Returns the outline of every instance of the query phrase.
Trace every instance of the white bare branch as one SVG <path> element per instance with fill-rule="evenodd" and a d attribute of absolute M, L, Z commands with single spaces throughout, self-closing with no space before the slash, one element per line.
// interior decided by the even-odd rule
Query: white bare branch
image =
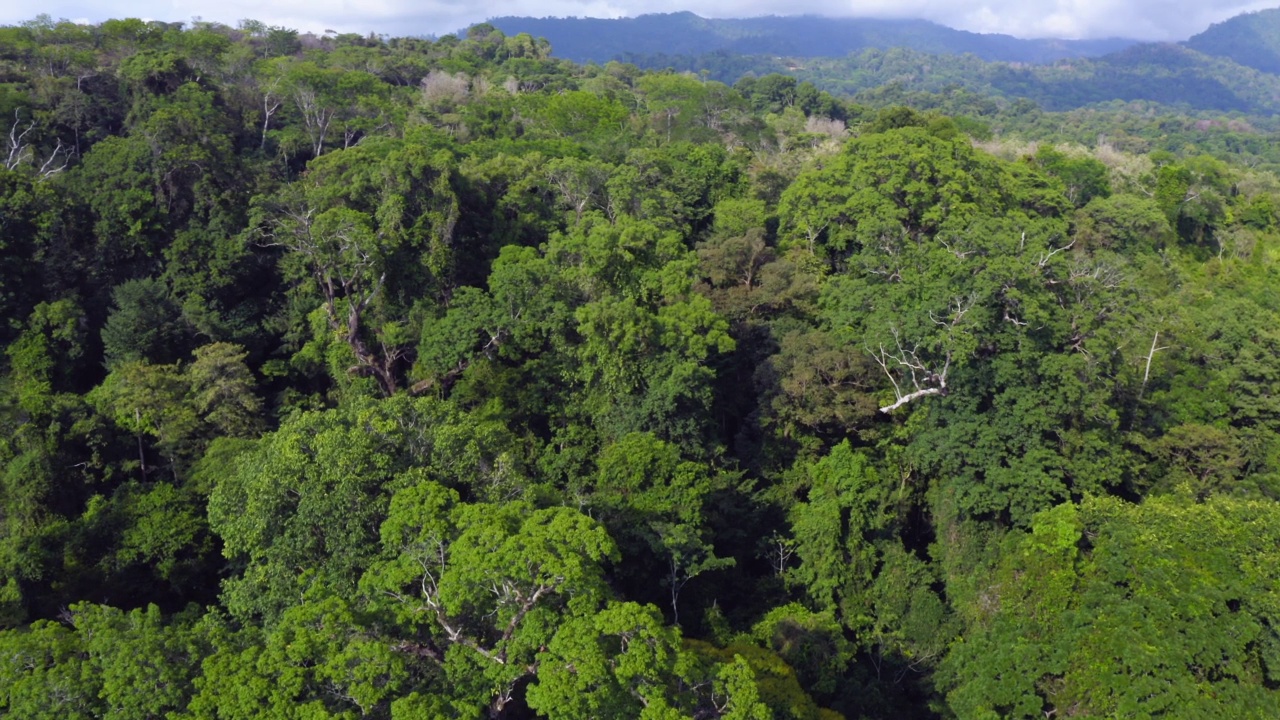
<path fill-rule="evenodd" d="M 14 115 L 15 119 L 10 131 L 7 143 L 9 147 L 5 164 L 6 170 L 12 170 L 25 161 L 31 154 L 31 149 L 24 140 L 34 127 L 34 122 L 29 123 L 26 128 L 19 132 L 20 123 L 19 110 L 15 109 Z"/>
<path fill-rule="evenodd" d="M 939 239 L 939 242 L 958 259 L 965 260 L 977 250 L 972 250 L 961 251 L 958 247 L 954 248 L 944 240 Z"/>
<path fill-rule="evenodd" d="M 70 160 L 70 155 L 64 147 L 59 138 L 55 148 L 41 166 L 38 173 L 42 179 L 50 177 L 64 170 L 68 167 Z M 61 158 L 61 164 L 57 164 L 58 158 Z"/>
<path fill-rule="evenodd" d="M 972 294 L 967 297 L 954 297 L 948 307 L 948 315 L 941 319 L 929 311 L 929 316 L 935 325 L 946 328 L 949 337 L 976 303 L 977 299 L 976 295 Z"/>
<path fill-rule="evenodd" d="M 1150 350 L 1146 358 L 1144 373 L 1142 384 L 1142 390 L 1144 393 L 1148 382 L 1152 362 L 1155 353 L 1170 348 L 1167 346 L 1157 347 L 1159 332 L 1158 330 L 1154 335 Z"/>
<path fill-rule="evenodd" d="M 946 332 L 941 351 L 922 351 L 919 343 L 905 345 L 898 327 L 889 328 L 894 340 L 894 349 L 888 349 L 882 344 L 875 350 L 865 348 L 867 353 L 880 367 L 893 386 L 896 401 L 892 404 L 879 408 L 880 412 L 889 413 L 917 399 L 934 395 L 945 396 L 948 390 L 947 383 L 956 335 L 967 315 L 977 303 L 977 294 L 953 297 L 944 316 L 938 316 L 931 312 L 927 315 L 934 324 Z M 908 382 L 910 390 L 903 391 Z"/>
<path fill-rule="evenodd" d="M 283 101 L 274 94 L 280 82 L 280 78 L 276 78 L 263 92 L 263 120 L 260 145 L 260 149 L 264 149 L 266 145 L 267 136 L 271 119 L 282 105 Z"/>
<path fill-rule="evenodd" d="M 1044 268 L 1049 261 L 1051 259 L 1056 255 L 1074 246 L 1076 239 L 1073 238 L 1067 245 L 1054 249 L 1046 253 L 1042 253 L 1037 266 L 1040 268 Z"/>
<path fill-rule="evenodd" d="M 920 398 L 933 395 L 941 395 L 946 393 L 945 384 L 937 387 L 928 388 L 913 392 L 898 398 L 898 400 L 890 405 L 879 408 L 880 412 L 888 414 L 900 407 Z"/>
<path fill-rule="evenodd" d="M 889 413 L 917 399 L 933 395 L 945 395 L 947 391 L 947 377 L 952 357 L 950 349 L 946 352 L 944 362 L 940 371 L 935 371 L 928 368 L 918 355 L 918 345 L 907 348 L 903 346 L 898 330 L 892 329 L 895 340 L 896 351 L 887 351 L 882 344 L 876 352 L 867 352 L 880 367 L 893 386 L 896 401 L 889 405 L 879 408 L 880 412 Z M 912 391 L 904 393 L 902 387 L 891 368 L 900 368 L 910 380 Z"/>

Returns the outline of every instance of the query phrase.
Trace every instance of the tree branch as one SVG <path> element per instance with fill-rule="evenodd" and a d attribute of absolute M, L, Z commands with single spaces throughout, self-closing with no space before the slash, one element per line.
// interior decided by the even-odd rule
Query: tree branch
<path fill-rule="evenodd" d="M 891 413 L 898 408 L 922 397 L 934 395 L 943 395 L 947 392 L 944 386 L 938 386 L 921 390 L 902 396 L 893 404 L 879 408 L 879 411 L 886 414 Z"/>
<path fill-rule="evenodd" d="M 1139 397 L 1140 399 L 1144 393 L 1149 379 L 1149 374 L 1154 355 L 1158 351 L 1168 349 L 1168 346 L 1161 347 L 1157 347 L 1158 337 L 1160 333 L 1157 331 L 1154 335 L 1150 350 L 1146 358 L 1144 374 Z"/>

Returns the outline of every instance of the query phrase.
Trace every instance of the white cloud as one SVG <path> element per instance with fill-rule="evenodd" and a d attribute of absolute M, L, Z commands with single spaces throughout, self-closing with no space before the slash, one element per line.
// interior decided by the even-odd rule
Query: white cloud
<path fill-rule="evenodd" d="M 1240 13 L 1268 7 L 1275 0 L 977 0 L 822 0 L 519 0 L 480 6 L 468 0 L 54 0 L 35 6 L 15 0 L 0 0 L 0 24 L 23 22 L 41 11 L 53 16 L 98 21 L 112 17 L 150 17 L 170 21 L 188 21 L 194 16 L 231 25 L 246 17 L 306 31 L 373 32 L 390 35 L 437 34 L 451 32 L 496 15 L 607 17 L 632 16 L 643 13 L 689 10 L 707 17 L 748 17 L 773 14 L 818 14 L 836 16 L 921 18 L 976 32 L 999 32 L 1025 37 L 1096 37 L 1115 36 L 1165 40 L 1185 39 L 1212 24 Z"/>

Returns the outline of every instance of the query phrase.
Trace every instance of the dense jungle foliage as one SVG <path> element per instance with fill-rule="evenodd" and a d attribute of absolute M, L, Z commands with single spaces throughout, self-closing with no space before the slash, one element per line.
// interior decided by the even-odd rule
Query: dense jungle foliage
<path fill-rule="evenodd" d="M 851 103 L 779 74 L 728 84 L 616 63 L 582 66 L 551 58 L 547 42 L 482 26 L 440 40 L 306 35 L 257 23 L 170 25 L 122 19 L 87 27 L 44 19 L 0 30 L 0 359 L 0 714 L 16 718 L 534 718 L 1277 717 L 1280 703 L 1280 179 L 1235 146 L 1215 151 L 1223 127 L 1263 148 L 1271 138 L 1229 117 L 1178 124 L 1189 142 L 1161 150 L 1161 127 L 1134 128 L 1134 146 L 1080 139 L 1082 116 L 1025 109 L 1043 128 L 1039 145 L 964 113 Z"/>

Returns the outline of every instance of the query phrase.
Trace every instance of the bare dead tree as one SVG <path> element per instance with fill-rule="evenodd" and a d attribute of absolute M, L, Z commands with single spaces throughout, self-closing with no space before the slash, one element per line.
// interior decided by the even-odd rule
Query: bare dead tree
<path fill-rule="evenodd" d="M 59 138 L 55 147 L 39 168 L 38 174 L 41 179 L 50 177 L 64 170 L 68 167 L 70 160 L 70 153 L 68 149 L 64 147 Z"/>
<path fill-rule="evenodd" d="M 945 332 L 941 358 L 930 360 L 919 343 L 905 344 L 898 327 L 890 327 L 895 346 L 887 349 L 882 343 L 875 349 L 867 348 L 867 353 L 880 367 L 893 386 L 896 399 L 894 403 L 878 408 L 881 413 L 890 413 L 903 406 L 920 398 L 937 395 L 945 395 L 948 391 L 947 381 L 953 358 L 955 336 L 964 318 L 976 303 L 976 297 L 954 298 L 948 307 L 948 315 L 940 318 L 930 313 L 930 319 Z"/>
<path fill-rule="evenodd" d="M 766 555 L 775 574 L 780 577 L 784 575 L 795 552 L 795 541 L 775 531 L 763 543 Z"/>
<path fill-rule="evenodd" d="M 267 86 L 263 93 L 263 121 L 261 133 L 260 149 L 265 149 L 270 121 L 284 101 L 274 94 L 280 82 L 280 78 L 276 78 L 271 84 Z"/>
<path fill-rule="evenodd" d="M 317 91 L 309 87 L 301 86 L 294 91 L 294 100 L 303 119 L 304 125 L 312 142 L 313 155 L 318 157 L 322 153 L 327 133 L 336 111 L 322 103 Z"/>
<path fill-rule="evenodd" d="M 918 352 L 918 345 L 904 348 L 898 331 L 893 329 L 896 350 L 887 350 L 882 343 L 876 351 L 868 351 L 872 358 L 880 367 L 893 386 L 896 399 L 894 403 L 878 408 L 881 413 L 891 413 L 898 408 L 922 397 L 945 394 L 947 390 L 946 381 L 951 361 L 951 352 L 947 350 L 941 370 L 931 370 L 921 359 Z M 910 382 L 909 391 L 905 392 L 891 368 L 895 368 L 905 373 Z"/>
<path fill-rule="evenodd" d="M 14 115 L 15 119 L 7 138 L 8 151 L 5 166 L 7 170 L 13 170 L 28 159 L 33 152 L 26 141 L 26 137 L 34 127 L 34 122 L 30 122 L 25 129 L 19 130 L 21 123 L 19 115 L 19 110 L 15 109 Z"/>
<path fill-rule="evenodd" d="M 1076 240 L 1072 239 L 1069 243 L 1061 247 L 1053 249 L 1045 253 L 1042 253 L 1037 263 L 1038 268 L 1044 268 L 1054 256 L 1069 249 L 1074 246 Z M 1025 242 L 1025 233 L 1023 233 L 1023 242 Z"/>
<path fill-rule="evenodd" d="M 420 83 L 421 94 L 424 104 L 431 108 L 440 109 L 452 108 L 466 101 L 470 91 L 471 81 L 465 73 L 452 74 L 446 71 L 433 71 L 424 76 Z"/>
<path fill-rule="evenodd" d="M 29 122 L 25 128 L 21 127 L 22 123 L 19 114 L 20 110 L 15 110 L 15 120 L 6 139 L 7 153 L 5 168 L 11 171 L 24 164 L 35 161 L 35 151 L 26 138 L 35 127 L 35 122 Z M 68 167 L 70 160 L 70 152 L 58 138 L 54 149 L 41 162 L 36 174 L 42 179 L 47 178 L 62 171 Z"/>
<path fill-rule="evenodd" d="M 1140 400 L 1143 396 L 1149 380 L 1149 376 L 1152 363 L 1155 353 L 1160 351 L 1169 349 L 1169 346 L 1157 347 L 1160 331 L 1155 331 L 1148 355 L 1146 357 L 1144 373 L 1141 387 L 1139 395 Z"/>

